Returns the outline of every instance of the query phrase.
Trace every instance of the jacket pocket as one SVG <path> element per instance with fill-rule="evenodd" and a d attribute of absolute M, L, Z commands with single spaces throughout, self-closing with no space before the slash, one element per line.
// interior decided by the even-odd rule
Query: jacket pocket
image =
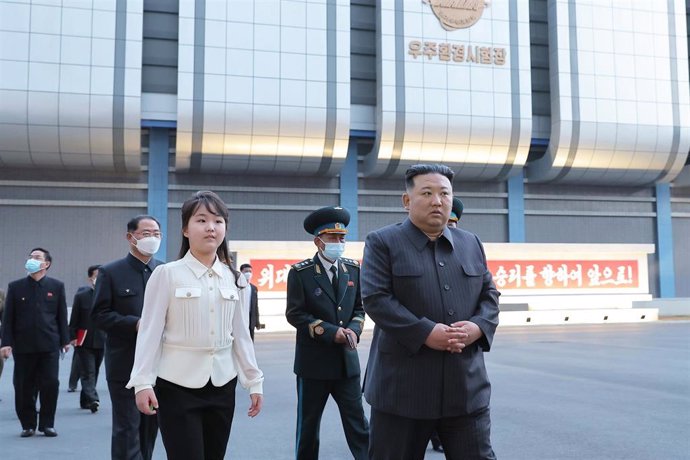
<path fill-rule="evenodd" d="M 463 271 L 467 276 L 472 277 L 483 276 L 487 269 L 483 265 L 467 264 L 463 264 L 462 267 Z"/>
<path fill-rule="evenodd" d="M 226 288 L 223 287 L 219 288 L 222 298 L 226 301 L 237 301 L 239 298 L 239 294 L 238 290 L 231 288 Z"/>
<path fill-rule="evenodd" d="M 131 288 L 127 288 L 121 287 L 122 288 L 118 288 L 117 295 L 120 297 L 128 297 L 135 296 L 137 295 L 137 291 L 135 289 Z"/>
<path fill-rule="evenodd" d="M 190 299 L 195 298 L 199 298 L 201 295 L 201 288 L 195 287 L 184 287 L 180 288 L 176 288 L 175 293 L 175 297 L 181 299 L 188 298 Z"/>

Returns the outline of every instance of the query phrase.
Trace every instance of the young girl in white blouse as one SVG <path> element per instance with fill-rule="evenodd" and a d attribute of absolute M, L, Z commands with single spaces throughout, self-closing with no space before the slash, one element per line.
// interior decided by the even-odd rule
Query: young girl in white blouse
<path fill-rule="evenodd" d="M 237 379 L 249 391 L 251 402 L 247 415 L 254 417 L 261 411 L 263 401 L 262 392 L 263 375 L 257 366 L 252 341 L 249 334 L 245 290 L 247 283 L 244 277 L 228 266 L 230 259 L 225 239 L 228 221 L 228 208 L 214 192 L 200 190 L 182 205 L 182 244 L 179 260 L 157 267 L 148 282 L 137 340 L 134 365 L 127 388 L 135 388 L 137 408 L 144 414 L 158 414 L 160 431 L 169 460 L 224 459 L 233 419 Z"/>

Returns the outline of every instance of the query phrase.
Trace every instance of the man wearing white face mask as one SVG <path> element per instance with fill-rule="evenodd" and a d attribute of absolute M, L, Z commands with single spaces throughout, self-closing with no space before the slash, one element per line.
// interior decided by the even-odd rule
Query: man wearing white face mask
<path fill-rule="evenodd" d="M 250 284 L 250 288 L 247 292 L 248 298 L 248 302 L 246 303 L 249 307 L 249 325 L 248 325 L 251 338 L 254 341 L 254 333 L 255 329 L 261 329 L 261 325 L 259 319 L 258 296 L 258 289 L 256 285 L 251 282 L 253 270 L 251 265 L 247 263 L 240 265 L 240 271 L 245 277 Z"/>
<path fill-rule="evenodd" d="M 137 408 L 133 389 L 126 388 L 133 365 L 138 328 L 143 306 L 144 292 L 148 280 L 156 266 L 163 263 L 153 257 L 160 247 L 162 237 L 158 221 L 153 216 L 141 215 L 130 220 L 127 225 L 126 238 L 129 244 L 129 254 L 124 258 L 100 267 L 95 287 L 93 308 L 91 314 L 94 325 L 107 333 L 105 358 L 106 376 L 112 407 L 111 459 L 116 460 L 151 460 L 158 429 L 156 416 L 142 415 Z"/>
<path fill-rule="evenodd" d="M 69 334 L 67 326 L 67 312 L 64 285 L 61 281 L 45 276 L 52 263 L 50 252 L 42 248 L 34 248 L 24 266 L 28 276 L 10 283 L 8 287 L 5 310 L 3 316 L 2 346 L 0 350 L 0 359 L 5 359 L 13 354 L 15 363 L 14 372 L 15 408 L 22 427 L 21 437 L 32 437 L 37 429 L 48 437 L 58 436 L 54 426 L 59 384 L 58 376 L 60 351 L 66 351 L 69 347 Z M 37 395 L 40 402 L 40 411 L 36 410 Z"/>
<path fill-rule="evenodd" d="M 312 212 L 304 221 L 304 228 L 312 236 L 318 251 L 313 258 L 294 264 L 288 275 L 286 318 L 297 330 L 294 370 L 297 376 L 298 407 L 296 441 L 296 459 L 317 459 L 319 451 L 319 427 L 322 414 L 329 395 L 333 397 L 338 406 L 348 445 L 354 459 L 366 459 L 368 446 L 368 424 L 362 407 L 359 358 L 356 349 L 363 327 L 364 319 L 359 280 L 359 262 L 342 257 L 350 216 L 347 210 L 340 207 L 325 207 Z"/>

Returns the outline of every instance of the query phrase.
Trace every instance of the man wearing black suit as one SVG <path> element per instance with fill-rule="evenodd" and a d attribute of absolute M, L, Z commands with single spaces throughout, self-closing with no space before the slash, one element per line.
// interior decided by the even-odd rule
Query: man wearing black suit
<path fill-rule="evenodd" d="M 90 409 L 93 414 L 98 410 L 100 402 L 96 387 L 100 367 L 103 360 L 105 333 L 94 326 L 91 317 L 91 313 L 93 305 L 94 289 L 100 265 L 89 266 L 87 273 L 90 284 L 86 289 L 79 290 L 75 296 L 72 309 L 69 326 L 72 344 L 75 348 L 75 357 L 79 363 L 80 377 L 82 387 L 80 397 L 80 408 Z M 83 340 L 81 344 L 77 342 Z"/>
<path fill-rule="evenodd" d="M 124 258 L 100 267 L 95 289 L 93 308 L 91 316 L 95 325 L 107 333 L 105 355 L 106 375 L 112 406 L 111 456 L 113 460 L 151 460 L 158 429 L 156 416 L 142 415 L 136 407 L 134 391 L 125 387 L 129 379 L 133 364 L 138 327 L 142 311 L 145 286 L 152 272 L 162 262 L 152 258 L 160 246 L 161 238 L 160 225 L 153 216 L 140 215 L 128 221 L 126 238 L 129 243 L 130 253 Z"/>
<path fill-rule="evenodd" d="M 416 165 L 407 170 L 403 204 L 409 214 L 405 221 L 370 233 L 366 239 L 363 262 L 362 291 L 365 312 L 376 322 L 364 384 L 364 394 L 371 407 L 370 458 L 378 460 L 395 459 L 422 459 L 431 434 L 437 430 L 447 459 L 495 459 L 490 440 L 490 385 L 484 363 L 483 353 L 489 350 L 498 324 L 498 293 L 488 270 L 483 247 L 477 236 L 463 230 L 447 228 L 452 204 L 452 187 L 453 171 L 442 165 Z"/>
<path fill-rule="evenodd" d="M 296 458 L 308 460 L 319 459 L 319 428 L 323 410 L 330 394 L 338 405 L 348 445 L 354 459 L 361 460 L 367 458 L 368 436 L 368 424 L 362 406 L 359 357 L 356 348 L 362 331 L 364 319 L 359 284 L 359 262 L 342 258 L 347 224 L 350 219 L 348 211 L 339 207 L 326 207 L 313 212 L 304 221 L 304 229 L 313 236 L 319 252 L 311 259 L 307 259 L 294 265 L 288 274 L 286 319 L 296 328 L 296 342 L 294 370 L 297 376 L 298 407 L 296 437 Z"/>
<path fill-rule="evenodd" d="M 240 265 L 240 271 L 245 277 L 250 284 L 249 301 L 248 303 L 249 307 L 249 330 L 252 341 L 254 339 L 254 330 L 260 328 L 258 300 L 258 287 L 250 282 L 252 277 L 253 270 L 251 265 L 247 263 Z"/>
<path fill-rule="evenodd" d="M 52 258 L 49 252 L 42 248 L 36 248 L 30 251 L 30 256 L 25 265 L 28 277 L 9 283 L 3 320 L 2 348 L 0 348 L 0 358 L 6 359 L 11 353 L 14 357 L 15 365 L 14 369 L 15 409 L 22 426 L 21 437 L 29 437 L 34 435 L 36 428 L 48 437 L 58 436 L 54 426 L 59 384 L 58 374 L 60 352 L 69 349 L 69 338 L 64 283 L 45 275 L 51 265 Z M 37 425 L 36 394 L 41 402 Z"/>

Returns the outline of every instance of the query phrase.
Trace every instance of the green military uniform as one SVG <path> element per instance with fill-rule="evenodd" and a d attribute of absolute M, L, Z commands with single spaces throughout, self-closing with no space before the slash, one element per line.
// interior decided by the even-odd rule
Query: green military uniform
<path fill-rule="evenodd" d="M 349 328 L 360 337 L 364 321 L 364 316 L 359 285 L 359 262 L 341 257 L 339 261 L 338 292 L 337 301 L 331 282 L 318 256 L 316 254 L 313 259 L 307 259 L 294 265 L 288 276 L 288 301 L 287 314 L 288 320 L 297 330 L 294 372 L 304 378 L 325 379 L 340 379 L 360 376 L 360 366 L 357 350 L 334 342 L 335 334 L 340 327 Z"/>
<path fill-rule="evenodd" d="M 336 290 L 318 252 L 314 257 L 293 265 L 288 276 L 286 318 L 296 329 L 296 341 L 294 371 L 297 376 L 298 406 L 296 448 L 296 459 L 319 459 L 319 429 L 322 413 L 329 395 L 333 397 L 339 408 L 348 444 L 355 459 L 367 459 L 368 441 L 368 424 L 362 408 L 359 358 L 356 348 L 351 348 L 348 344 L 336 343 L 335 338 L 340 328 L 353 330 L 359 340 L 363 328 L 364 316 L 360 290 L 358 262 L 340 257 L 334 264 L 337 268 L 337 288 Z M 335 233 L 344 234 L 350 216 L 341 208 L 324 208 L 311 214 L 305 222 L 305 228 L 311 234 Z M 323 222 L 336 217 L 338 222 Z M 314 225 L 309 225 L 311 217 Z"/>

